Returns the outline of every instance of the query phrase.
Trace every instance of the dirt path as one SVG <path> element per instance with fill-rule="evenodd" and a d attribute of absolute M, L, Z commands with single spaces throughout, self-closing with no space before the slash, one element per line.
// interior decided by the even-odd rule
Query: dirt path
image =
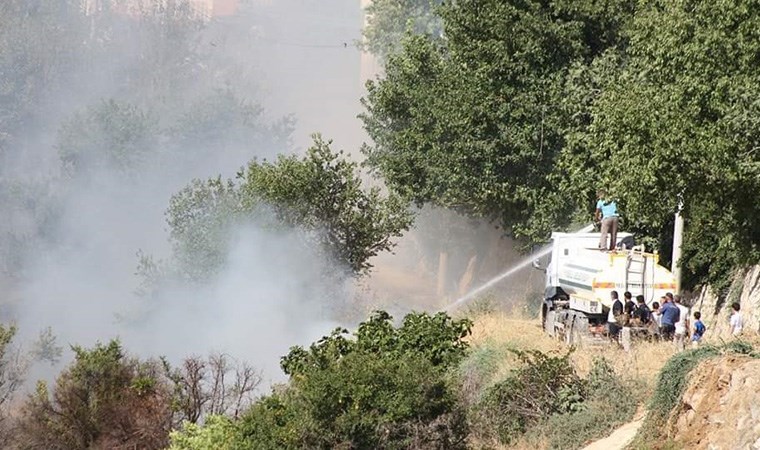
<path fill-rule="evenodd" d="M 623 450 L 632 441 L 642 424 L 644 418 L 638 418 L 640 419 L 628 423 L 618 428 L 609 436 L 603 439 L 597 441 L 585 447 L 583 450 Z"/>

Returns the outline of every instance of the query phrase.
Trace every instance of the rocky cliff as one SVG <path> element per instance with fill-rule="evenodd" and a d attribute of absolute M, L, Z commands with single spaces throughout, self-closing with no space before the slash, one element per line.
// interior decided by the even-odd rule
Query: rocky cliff
<path fill-rule="evenodd" d="M 718 338 L 726 339 L 730 337 L 729 322 L 732 302 L 740 302 L 744 323 L 744 336 L 752 336 L 757 335 L 760 328 L 760 265 L 752 267 L 737 275 L 725 299 L 721 299 L 708 288 L 703 288 L 694 299 L 692 311 L 702 311 L 702 318 L 708 328 L 707 338 L 711 340 Z"/>
<path fill-rule="evenodd" d="M 681 447 L 691 449 L 726 450 L 745 449 L 760 450 L 760 360 L 744 356 L 733 355 L 714 358 L 704 361 L 690 374 L 688 384 L 680 403 L 674 410 L 668 422 L 668 435 Z"/>

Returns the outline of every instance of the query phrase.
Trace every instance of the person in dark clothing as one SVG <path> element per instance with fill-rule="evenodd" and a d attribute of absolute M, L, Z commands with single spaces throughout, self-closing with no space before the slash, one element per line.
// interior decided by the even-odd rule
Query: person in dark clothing
<path fill-rule="evenodd" d="M 627 291 L 624 294 L 624 309 L 626 313 L 631 318 L 633 318 L 634 313 L 637 307 L 632 298 L 631 292 Z"/>
<path fill-rule="evenodd" d="M 669 297 L 665 296 L 662 299 L 663 303 L 659 310 L 661 317 L 661 325 L 660 329 L 663 340 L 671 340 L 675 332 L 675 324 L 679 322 L 680 318 L 680 310 Z"/>
<path fill-rule="evenodd" d="M 649 308 L 646 304 L 645 299 L 643 295 L 638 295 L 636 298 L 637 302 L 637 306 L 635 311 L 633 314 L 634 319 L 637 319 L 640 324 L 645 325 L 649 324 L 651 317 L 651 312 Z"/>
<path fill-rule="evenodd" d="M 618 319 L 622 317 L 624 310 L 623 303 L 619 299 L 617 290 L 610 293 L 613 303 L 608 313 L 607 324 L 608 322 L 608 330 L 610 338 L 617 340 L 621 327 Z"/>

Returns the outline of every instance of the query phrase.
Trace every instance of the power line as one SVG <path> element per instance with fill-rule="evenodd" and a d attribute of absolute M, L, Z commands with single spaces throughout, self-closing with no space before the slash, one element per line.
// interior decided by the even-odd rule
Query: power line
<path fill-rule="evenodd" d="M 349 41 L 345 41 L 339 44 L 311 44 L 291 42 L 284 41 L 262 37 L 258 37 L 257 39 L 279 45 L 295 47 L 306 48 L 351 48 L 355 49 L 354 44 Z"/>

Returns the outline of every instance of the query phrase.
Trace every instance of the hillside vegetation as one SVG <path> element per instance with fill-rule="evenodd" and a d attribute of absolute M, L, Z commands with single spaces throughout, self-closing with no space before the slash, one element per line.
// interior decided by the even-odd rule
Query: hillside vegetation
<path fill-rule="evenodd" d="M 632 355 L 609 347 L 593 352 L 574 352 L 545 336 L 536 320 L 517 319 L 497 312 L 478 315 L 474 322 L 453 320 L 441 314 L 434 316 L 412 314 L 404 319 L 399 328 L 393 328 L 388 316 L 380 312 L 359 326 L 353 339 L 345 340 L 342 329 L 312 345 L 309 350 L 295 347 L 282 361 L 284 369 L 291 374 L 291 382 L 258 401 L 240 421 L 214 417 L 204 428 L 189 424 L 172 436 L 173 449 L 252 448 L 541 448 L 574 449 L 603 436 L 630 418 L 650 391 L 659 368 L 674 351 L 668 344 L 641 345 Z"/>
<path fill-rule="evenodd" d="M 262 21 L 214 22 L 198 13 L 190 0 L 136 2 L 63 0 L 0 2 L 0 259 L 0 447 L 12 449 L 447 449 L 482 448 L 579 449 L 631 419 L 642 404 L 649 408 L 637 448 L 701 445 L 697 429 L 711 422 L 682 414 L 684 407 L 703 408 L 702 396 L 740 408 L 751 408 L 737 393 L 723 397 L 702 390 L 690 378 L 718 386 L 726 380 L 720 361 L 740 371 L 734 380 L 750 384 L 756 351 L 744 341 L 706 345 L 677 355 L 669 343 L 640 343 L 629 354 L 612 347 L 569 349 L 546 337 L 536 320 L 511 317 L 481 306 L 459 314 L 410 312 L 409 297 L 394 299 L 406 315 L 397 318 L 382 310 L 357 318 L 355 282 L 370 275 L 376 256 L 390 253 L 426 206 L 461 215 L 453 222 L 427 210 L 446 244 L 483 252 L 499 243 L 458 242 L 451 224 L 472 230 L 470 219 L 493 225 L 525 251 L 546 242 L 552 231 L 588 223 L 597 189 L 606 189 L 619 203 L 624 228 L 669 264 L 674 212 L 686 218 L 682 261 L 685 288 L 709 286 L 716 311 L 729 294 L 758 303 L 737 284 L 760 282 L 760 272 L 746 268 L 760 261 L 760 0 L 371 0 L 363 45 L 384 63 L 382 75 L 368 82 L 360 118 L 368 137 L 360 165 L 319 135 L 298 155 L 293 147 L 294 118 L 270 115 L 261 105 L 249 55 Z M 222 352 L 171 360 L 144 352 L 168 340 L 186 356 L 208 343 L 263 353 L 294 328 L 311 342 L 316 325 L 324 337 L 279 355 L 284 382 L 260 391 L 263 372 Z M 60 362 L 64 351 L 49 327 L 29 349 L 17 342 L 19 316 L 34 326 L 49 319 L 92 338 L 87 346 L 72 342 L 61 371 L 19 395 L 34 362 Z M 480 259 L 467 253 L 457 289 L 466 292 Z M 130 331 L 144 346 L 139 356 L 111 336 Z M 356 51 L 348 45 L 282 42 L 283 46 Z M 166 242 L 147 238 L 165 212 Z M 439 291 L 445 291 L 446 257 L 438 259 Z M 367 187 L 365 170 L 377 177 L 382 187 Z M 311 72 L 298 82 L 323 88 Z M 252 12 L 273 2 L 247 2 Z"/>

